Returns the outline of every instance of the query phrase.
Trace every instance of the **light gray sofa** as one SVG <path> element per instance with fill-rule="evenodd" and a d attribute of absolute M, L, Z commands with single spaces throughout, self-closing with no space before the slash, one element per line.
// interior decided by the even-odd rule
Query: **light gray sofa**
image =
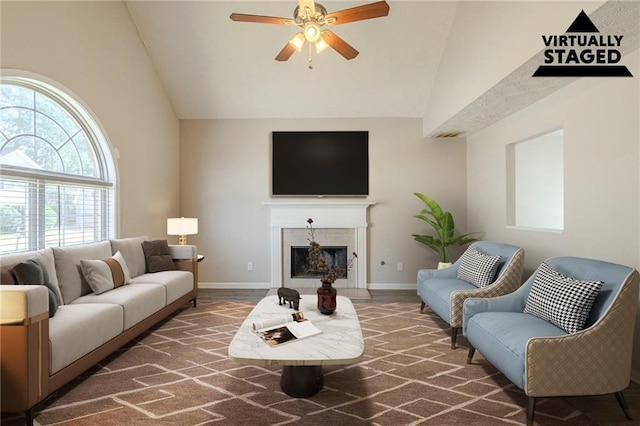
<path fill-rule="evenodd" d="M 148 273 L 142 244 L 148 237 L 136 237 L 65 247 L 59 247 L 0 256 L 0 266 L 6 269 L 28 259 L 37 258 L 47 271 L 60 305 L 53 317 L 49 318 L 49 290 L 43 285 L 0 285 L 0 360 L 2 369 L 1 384 L 1 406 L 3 412 L 26 412 L 27 424 L 32 423 L 32 408 L 52 393 L 143 332 L 189 302 L 195 306 L 197 295 L 197 249 L 193 245 L 169 247 L 175 270 Z M 93 293 L 80 268 L 80 260 L 103 260 L 119 251 L 124 259 L 131 278 L 131 283 L 99 294 Z"/>

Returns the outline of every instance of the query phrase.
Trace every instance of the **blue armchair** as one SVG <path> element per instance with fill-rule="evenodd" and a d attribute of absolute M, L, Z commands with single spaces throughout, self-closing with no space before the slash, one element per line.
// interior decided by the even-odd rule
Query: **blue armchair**
<path fill-rule="evenodd" d="M 627 405 L 622 392 L 630 383 L 632 347 L 639 290 L 640 276 L 636 270 L 629 267 L 596 260 L 572 257 L 555 257 L 544 262 L 563 276 L 577 280 L 600 281 L 604 282 L 597 294 L 583 328 L 579 331 L 573 330 L 569 333 L 555 324 L 532 314 L 523 312 L 536 277 L 544 272 L 543 264 L 516 292 L 501 297 L 485 299 L 467 299 L 464 304 L 463 331 L 470 345 L 467 363 L 471 363 L 476 349 L 494 366 L 523 391 L 528 398 L 527 413 L 527 424 L 533 424 L 536 398 L 542 397 L 599 395 L 614 393 L 626 416 L 630 419 Z M 549 288 L 557 289 L 560 285 L 552 281 Z M 568 309 L 562 308 L 557 315 L 566 315 Z M 543 297 L 541 305 L 550 304 Z"/>
<path fill-rule="evenodd" d="M 472 243 L 472 247 L 484 254 L 493 256 L 497 255 L 502 256 L 493 283 L 485 287 L 480 288 L 457 278 L 462 258 L 458 260 L 448 268 L 436 270 L 432 269 L 424 269 L 419 271 L 417 275 L 417 291 L 422 301 L 420 311 L 427 305 L 452 327 L 451 348 L 455 350 L 458 332 L 462 326 L 463 302 L 470 297 L 494 297 L 513 292 L 522 284 L 522 274 L 524 259 L 524 250 L 518 246 L 486 241 Z"/>

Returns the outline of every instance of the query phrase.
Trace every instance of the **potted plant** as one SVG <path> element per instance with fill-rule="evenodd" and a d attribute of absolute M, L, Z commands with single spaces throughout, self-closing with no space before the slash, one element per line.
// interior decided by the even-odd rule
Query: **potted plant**
<path fill-rule="evenodd" d="M 413 193 L 426 204 L 426 208 L 421 211 L 418 215 L 413 216 L 431 225 L 436 232 L 437 236 L 413 234 L 415 240 L 426 245 L 438 253 L 439 259 L 438 269 L 450 266 L 448 247 L 453 246 L 463 246 L 478 240 L 472 236 L 480 233 L 476 232 L 470 232 L 455 236 L 455 225 L 453 217 L 451 213 L 443 210 L 437 202 L 425 195 L 420 193 Z"/>

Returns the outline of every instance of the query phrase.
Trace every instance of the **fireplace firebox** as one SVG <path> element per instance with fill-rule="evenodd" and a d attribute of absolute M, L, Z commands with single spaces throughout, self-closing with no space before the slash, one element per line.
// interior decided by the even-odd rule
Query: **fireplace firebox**
<path fill-rule="evenodd" d="M 312 279 L 322 278 L 323 274 L 316 269 L 310 269 L 308 258 L 308 252 L 309 246 L 291 246 L 291 278 Z M 347 246 L 322 246 L 322 255 L 330 269 L 335 266 L 344 268 L 345 272 L 338 275 L 338 278 L 348 279 L 347 262 Z"/>

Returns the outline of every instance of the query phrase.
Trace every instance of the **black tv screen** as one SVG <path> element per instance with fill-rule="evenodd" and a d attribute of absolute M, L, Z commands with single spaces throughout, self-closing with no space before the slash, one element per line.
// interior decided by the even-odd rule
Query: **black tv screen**
<path fill-rule="evenodd" d="M 368 131 L 334 131 L 290 132 L 274 131 L 272 135 L 272 195 L 277 196 L 367 196 L 369 191 Z"/>

